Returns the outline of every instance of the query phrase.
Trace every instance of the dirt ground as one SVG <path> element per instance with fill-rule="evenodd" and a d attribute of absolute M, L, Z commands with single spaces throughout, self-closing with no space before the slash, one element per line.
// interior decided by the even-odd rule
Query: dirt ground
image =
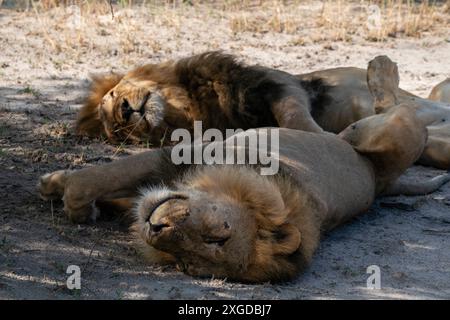
<path fill-rule="evenodd" d="M 365 68 L 369 60 L 383 53 L 398 63 L 402 88 L 426 97 L 434 85 L 450 76 L 450 17 L 448 9 L 440 8 L 440 25 L 434 29 L 425 28 L 414 36 L 398 34 L 379 41 L 372 41 L 361 31 L 349 31 L 350 37 L 342 40 L 333 26 L 313 21 L 321 10 L 321 2 L 307 1 L 296 7 L 299 14 L 283 6 L 276 26 L 268 17 L 281 8 L 215 8 L 189 5 L 115 8 L 113 21 L 110 12 L 103 10 L 89 14 L 72 8 L 53 8 L 44 12 L 30 8 L 26 13 L 4 8 L 0 13 L 0 299 L 301 299 L 423 299 L 450 299 L 450 184 L 428 196 L 379 199 L 366 214 L 325 236 L 310 268 L 296 280 L 285 284 L 246 285 L 213 279 L 196 279 L 185 275 L 172 268 L 146 265 L 134 249 L 126 227 L 114 221 L 102 221 L 92 225 L 73 225 L 64 216 L 61 203 L 42 202 L 34 189 L 39 176 L 52 170 L 83 167 L 109 162 L 116 158 L 144 150 L 144 146 L 127 146 L 119 148 L 98 140 L 81 139 L 73 134 L 73 123 L 87 86 L 90 73 L 126 70 L 140 63 L 162 61 L 208 50 L 222 49 L 240 56 L 242 60 L 298 73 L 339 66 L 354 66 Z M 82 290 L 66 289 L 66 268 L 72 264 L 81 266 Z M 381 290 L 366 289 L 367 269 L 372 264 L 381 268 Z M 416 166 L 407 171 L 407 178 L 418 179 L 435 176 L 443 171 Z M 306 28 L 294 29 L 297 21 L 303 22 Z M 355 5 L 350 10 L 362 10 Z"/>

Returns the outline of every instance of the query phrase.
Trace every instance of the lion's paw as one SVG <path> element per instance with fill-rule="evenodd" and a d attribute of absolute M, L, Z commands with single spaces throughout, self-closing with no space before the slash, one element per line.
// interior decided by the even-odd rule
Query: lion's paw
<path fill-rule="evenodd" d="M 70 174 L 70 170 L 60 170 L 50 173 L 46 174 L 40 177 L 37 187 L 41 198 L 44 200 L 57 200 L 62 198 L 64 194 L 64 190 L 67 178 Z"/>
<path fill-rule="evenodd" d="M 78 223 L 85 224 L 95 223 L 97 219 L 100 215 L 100 212 L 96 206 L 94 201 L 87 205 L 79 208 L 73 209 L 75 208 L 70 208 L 68 204 L 66 199 L 64 199 L 65 203 L 64 210 L 70 220 L 74 223 Z"/>

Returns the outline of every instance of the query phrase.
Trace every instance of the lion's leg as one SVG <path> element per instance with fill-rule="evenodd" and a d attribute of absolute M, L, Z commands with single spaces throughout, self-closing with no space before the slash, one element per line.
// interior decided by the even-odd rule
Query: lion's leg
<path fill-rule="evenodd" d="M 446 169 L 446 170 L 450 169 L 450 157 L 449 159 L 450 151 L 450 143 L 442 139 L 436 138 L 432 136 L 429 136 L 426 146 L 423 153 L 418 160 L 417 163 L 427 166 L 430 166 L 441 169 Z"/>
<path fill-rule="evenodd" d="M 170 173 L 175 171 L 174 166 L 170 161 L 165 154 L 164 149 L 157 149 L 121 159 L 108 164 L 87 168 L 72 172 L 70 174 L 62 175 L 57 172 L 44 176 L 41 180 L 40 192 L 42 194 L 45 188 L 51 186 L 55 186 L 56 191 L 53 196 L 59 195 L 61 190 L 57 188 L 59 180 L 64 180 L 63 188 L 64 193 L 62 198 L 64 202 L 64 209 L 71 221 L 81 223 L 93 220 L 97 217 L 97 211 L 95 207 L 95 201 L 98 199 L 111 199 L 135 194 L 142 183 L 150 183 L 167 182 L 175 177 Z"/>
<path fill-rule="evenodd" d="M 99 211 L 101 216 L 104 217 L 106 216 L 109 219 L 114 219 L 118 218 L 120 222 L 125 224 L 130 225 L 135 221 L 133 213 L 133 208 L 137 199 L 137 195 L 132 197 L 125 197 L 110 199 L 100 199 L 96 200 L 95 204 Z"/>
<path fill-rule="evenodd" d="M 376 113 L 382 112 L 386 109 L 396 105 L 399 103 L 398 97 L 399 93 L 399 75 L 397 65 L 386 56 L 378 56 L 371 61 L 369 63 L 367 71 L 367 82 L 370 92 L 374 99 L 374 106 Z"/>
<path fill-rule="evenodd" d="M 310 105 L 307 96 L 295 89 L 290 89 L 282 98 L 272 104 L 272 112 L 280 127 L 301 130 L 311 132 L 322 133 L 323 129 L 315 122 L 310 112 Z"/>
<path fill-rule="evenodd" d="M 432 90 L 428 98 L 429 99 L 434 101 L 438 101 L 446 103 L 450 103 L 450 78 L 447 78 L 447 79 L 435 86 Z"/>
<path fill-rule="evenodd" d="M 446 105 L 442 103 L 416 97 L 403 97 L 398 102 L 400 89 L 398 88 L 399 78 L 397 67 L 395 63 L 385 56 L 379 56 L 370 62 L 367 73 L 367 80 L 369 88 L 374 98 L 374 105 L 377 113 L 382 112 L 400 103 L 407 104 L 411 110 L 423 125 L 427 126 L 428 132 L 428 141 L 418 163 L 448 170 L 450 162 L 450 141 L 448 135 L 448 125 L 450 118 L 450 110 Z"/>
<path fill-rule="evenodd" d="M 58 200 L 62 198 L 64 194 L 65 185 L 69 176 L 72 171 L 70 170 L 60 170 L 58 171 L 41 176 L 38 183 L 38 188 L 40 196 L 43 200 Z"/>
<path fill-rule="evenodd" d="M 93 201 L 89 206 L 73 207 L 71 199 L 65 196 L 66 192 L 66 187 L 69 181 L 72 172 L 64 170 L 60 170 L 55 172 L 43 175 L 39 180 L 38 189 L 40 196 L 43 200 L 64 200 L 64 210 L 72 221 L 77 222 L 84 222 L 88 220 L 94 220 L 97 218 L 98 212 L 95 207 Z M 86 217 L 82 220 L 76 217 Z"/>

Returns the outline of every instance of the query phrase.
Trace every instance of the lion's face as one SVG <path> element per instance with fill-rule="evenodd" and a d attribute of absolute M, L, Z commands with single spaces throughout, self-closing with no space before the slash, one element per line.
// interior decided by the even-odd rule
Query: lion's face
<path fill-rule="evenodd" d="M 143 141 L 148 140 L 153 143 L 157 143 L 162 139 L 169 129 L 169 125 L 165 120 L 165 102 L 164 98 L 153 82 L 144 80 L 132 79 L 125 77 L 114 87 L 104 95 L 99 106 L 98 112 L 106 133 L 111 140 L 126 141 Z"/>
<path fill-rule="evenodd" d="M 255 222 L 250 215 L 245 215 L 245 210 L 236 203 L 222 199 L 212 198 L 207 192 L 195 191 L 185 192 L 165 190 L 159 190 L 147 194 L 142 200 L 139 207 L 142 229 L 141 235 L 148 244 L 159 250 L 172 254 L 176 259 L 179 267 L 188 274 L 195 276 L 213 276 L 223 278 L 237 278 L 249 265 L 256 234 Z"/>
<path fill-rule="evenodd" d="M 192 125 L 192 120 L 190 113 L 191 101 L 187 93 L 173 78 L 173 72 L 168 71 L 164 65 L 147 65 L 137 68 L 124 75 L 116 74 L 93 76 L 90 90 L 85 102 L 78 115 L 77 124 L 77 134 L 95 137 L 106 135 L 109 140 L 116 143 L 121 142 L 148 142 L 153 146 L 159 147 L 163 144 L 170 144 L 171 132 L 177 128 L 183 128 L 190 129 Z"/>
<path fill-rule="evenodd" d="M 261 177 L 256 174 L 245 177 L 246 171 L 235 171 L 225 168 L 212 174 L 207 169 L 200 177 L 178 186 L 171 190 L 163 188 L 146 191 L 140 200 L 138 206 L 138 220 L 135 228 L 140 239 L 150 246 L 173 256 L 181 270 L 192 276 L 225 278 L 247 282 L 266 281 L 277 279 L 286 279 L 295 274 L 294 265 L 291 260 L 293 254 L 298 250 L 300 242 L 300 234 L 298 229 L 284 221 L 286 211 L 280 193 L 271 189 L 268 182 L 262 182 L 262 186 L 270 187 L 262 191 L 255 190 L 256 183 Z"/>

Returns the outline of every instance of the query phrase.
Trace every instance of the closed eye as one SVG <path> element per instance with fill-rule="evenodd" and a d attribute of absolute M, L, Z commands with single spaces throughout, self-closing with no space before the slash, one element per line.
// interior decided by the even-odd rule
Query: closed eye
<path fill-rule="evenodd" d="M 225 245 L 226 241 L 228 241 L 230 237 L 219 238 L 213 237 L 203 237 L 203 241 L 207 244 L 214 244 L 220 247 L 224 246 Z"/>
<path fill-rule="evenodd" d="M 124 119 L 127 121 L 129 121 L 130 117 L 134 111 L 130 106 L 130 105 L 127 99 L 124 99 L 121 105 L 122 117 Z"/>

